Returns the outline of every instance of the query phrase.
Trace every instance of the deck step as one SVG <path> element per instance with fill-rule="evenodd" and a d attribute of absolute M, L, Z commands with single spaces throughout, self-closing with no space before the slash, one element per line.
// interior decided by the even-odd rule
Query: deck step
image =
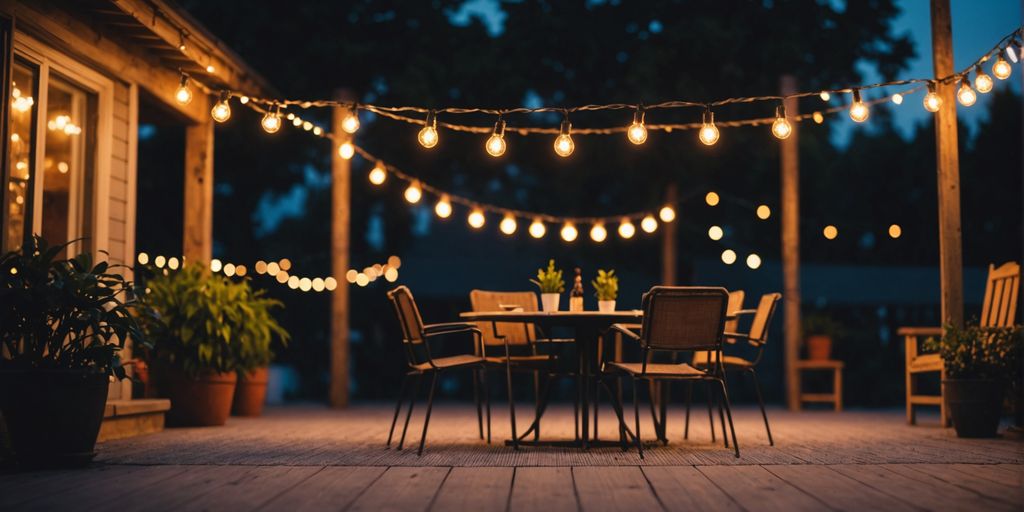
<path fill-rule="evenodd" d="M 130 400 L 112 400 L 107 403 L 98 441 L 106 441 L 131 437 L 158 432 L 164 430 L 164 417 L 170 406 L 170 401 L 166 399 L 134 399 Z"/>

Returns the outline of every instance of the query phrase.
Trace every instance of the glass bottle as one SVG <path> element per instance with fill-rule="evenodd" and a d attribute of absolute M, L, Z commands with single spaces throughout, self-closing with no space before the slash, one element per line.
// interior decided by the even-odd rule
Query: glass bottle
<path fill-rule="evenodd" d="M 582 311 L 584 310 L 584 293 L 581 273 L 581 269 L 577 267 L 575 270 L 574 284 L 571 290 L 570 294 L 569 311 L 573 312 Z"/>

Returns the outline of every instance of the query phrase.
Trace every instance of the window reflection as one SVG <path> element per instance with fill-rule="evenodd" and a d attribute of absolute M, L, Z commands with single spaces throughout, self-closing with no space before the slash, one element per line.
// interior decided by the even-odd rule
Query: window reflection
<path fill-rule="evenodd" d="M 92 173 L 88 169 L 87 149 L 92 147 L 87 138 L 92 134 L 86 128 L 92 112 L 90 95 L 80 88 L 51 73 L 48 83 L 46 114 L 46 139 L 42 171 L 42 236 L 53 245 L 89 235 L 86 231 L 90 209 L 90 195 L 85 192 L 91 189 L 90 182 Z M 83 246 L 75 249 L 76 253 L 87 248 Z"/>
<path fill-rule="evenodd" d="M 5 228 L 5 251 L 21 249 L 26 233 L 26 223 L 32 220 L 27 218 L 31 199 L 30 179 L 33 160 L 34 137 L 32 131 L 32 121 L 36 111 L 36 102 L 34 96 L 37 80 L 33 69 L 20 63 L 15 63 L 12 70 L 10 121 L 10 155 L 7 188 L 7 220 Z"/>

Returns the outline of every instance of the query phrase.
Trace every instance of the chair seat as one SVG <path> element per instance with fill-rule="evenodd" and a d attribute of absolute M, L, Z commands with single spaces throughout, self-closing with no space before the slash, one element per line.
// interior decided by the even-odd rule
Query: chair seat
<path fill-rule="evenodd" d="M 518 356 L 514 355 L 509 358 L 511 365 L 522 364 L 547 362 L 555 360 L 555 357 L 550 355 L 532 355 Z M 507 357 L 503 356 L 489 356 L 485 358 L 486 362 L 496 364 L 505 365 Z"/>
<path fill-rule="evenodd" d="M 701 377 L 706 375 L 705 372 L 686 363 L 677 363 L 673 364 L 663 363 L 647 363 L 645 376 L 662 377 Z M 643 371 L 643 363 L 608 362 L 605 366 L 634 375 L 641 375 Z"/>
<path fill-rule="evenodd" d="M 466 366 L 483 363 L 485 359 L 479 356 L 465 354 L 459 355 L 436 358 L 433 359 L 433 366 L 444 369 L 462 366 Z M 429 362 L 425 362 L 414 365 L 413 368 L 420 371 L 427 371 L 433 368 Z"/>
<path fill-rule="evenodd" d="M 736 369 L 743 369 L 750 368 L 754 366 L 753 362 L 750 361 L 741 357 L 725 355 L 722 360 L 723 365 L 727 369 L 731 368 Z M 705 359 L 694 360 L 694 365 L 698 367 L 707 366 L 707 360 Z"/>

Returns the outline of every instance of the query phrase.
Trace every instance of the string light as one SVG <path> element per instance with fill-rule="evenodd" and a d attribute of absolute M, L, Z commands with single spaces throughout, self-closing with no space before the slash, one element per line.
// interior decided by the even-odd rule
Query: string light
<path fill-rule="evenodd" d="M 728 265 L 732 265 L 736 261 L 737 257 L 736 252 L 730 249 L 725 249 L 721 255 L 721 259 L 724 263 Z"/>
<path fill-rule="evenodd" d="M 242 95 L 239 99 L 240 104 L 245 105 L 249 103 L 250 99 L 248 96 Z"/>
<path fill-rule="evenodd" d="M 181 74 L 180 84 L 175 93 L 175 100 L 182 105 L 187 105 L 193 100 L 193 94 L 188 84 L 189 80 L 189 75 Z"/>
<path fill-rule="evenodd" d="M 627 131 L 627 137 L 629 141 L 635 145 L 640 145 L 647 141 L 648 133 L 644 121 L 644 112 L 642 108 L 638 106 L 634 116 L 633 121 Z"/>
<path fill-rule="evenodd" d="M 714 145 L 719 139 L 720 133 L 714 122 L 714 114 L 709 108 L 704 111 L 702 122 L 702 126 L 699 131 L 699 140 L 704 144 L 708 146 Z"/>
<path fill-rule="evenodd" d="M 653 233 L 657 230 L 658 224 L 655 218 L 651 215 L 646 215 L 641 221 L 641 229 L 648 234 Z"/>
<path fill-rule="evenodd" d="M 941 97 L 936 93 L 936 85 L 934 82 L 928 84 L 928 91 L 923 100 L 923 104 L 925 109 L 930 112 L 937 112 L 941 107 L 943 102 Z"/>
<path fill-rule="evenodd" d="M 209 65 L 207 65 L 205 69 L 206 69 L 207 73 L 211 74 L 215 73 L 215 67 L 211 64 Z"/>
<path fill-rule="evenodd" d="M 770 217 L 771 213 L 771 209 L 766 205 L 762 205 L 757 206 L 756 213 L 757 217 L 762 220 L 766 220 Z"/>
<path fill-rule="evenodd" d="M 282 123 L 279 105 L 276 105 L 272 111 L 268 110 L 265 114 L 261 121 L 261 124 L 265 132 L 271 134 L 276 133 L 281 127 Z"/>
<path fill-rule="evenodd" d="M 822 124 L 824 121 L 824 117 L 822 113 L 817 111 L 815 111 L 812 115 L 812 117 L 813 121 L 817 124 Z"/>
<path fill-rule="evenodd" d="M 999 54 L 996 61 L 992 67 L 992 73 L 998 80 L 1004 80 L 1010 77 L 1012 72 L 1012 66 Z"/>
<path fill-rule="evenodd" d="M 720 226 L 714 225 L 708 229 L 708 235 L 711 240 L 717 241 L 723 238 L 724 234 L 724 230 Z"/>
<path fill-rule="evenodd" d="M 566 222 L 562 228 L 560 232 L 561 237 L 564 241 L 569 242 L 575 241 L 578 236 L 578 231 L 574 224 L 570 222 Z"/>
<path fill-rule="evenodd" d="M 560 129 L 560 134 L 556 138 L 553 145 L 555 153 L 562 158 L 570 156 L 574 151 L 574 143 L 571 137 L 571 124 L 568 118 L 568 113 L 566 110 Z"/>
<path fill-rule="evenodd" d="M 600 243 L 606 240 L 607 236 L 607 231 L 603 223 L 597 223 L 592 226 L 590 231 L 590 235 L 591 239 L 595 242 Z"/>
<path fill-rule="evenodd" d="M 231 115 L 231 109 L 229 103 L 230 94 L 226 91 L 222 91 L 218 101 L 211 110 L 211 117 L 217 122 L 222 123 L 227 121 Z"/>
<path fill-rule="evenodd" d="M 829 92 L 827 91 L 822 91 L 819 95 L 822 101 L 827 102 L 829 101 L 831 97 Z"/>
<path fill-rule="evenodd" d="M 505 121 L 499 118 L 494 127 L 492 135 L 490 136 L 485 145 L 485 149 L 488 154 L 494 157 L 500 157 L 505 153 L 507 145 L 504 139 Z"/>
<path fill-rule="evenodd" d="M 419 182 L 414 180 L 407 188 L 404 193 L 404 197 L 409 203 L 414 204 L 418 203 L 422 197 L 422 190 Z"/>
<path fill-rule="evenodd" d="M 853 101 L 850 107 L 849 112 L 850 117 L 854 122 L 861 123 L 867 120 L 870 114 L 869 109 L 865 103 L 861 100 L 860 89 L 853 89 Z"/>
<path fill-rule="evenodd" d="M 901 236 L 902 232 L 901 226 L 897 224 L 893 224 L 889 226 L 888 231 L 889 236 L 894 239 L 898 239 Z"/>
<path fill-rule="evenodd" d="M 676 217 L 676 213 L 674 209 L 670 206 L 666 205 L 660 209 L 659 214 L 659 218 L 663 221 L 661 222 L 670 223 L 674 221 Z"/>
<path fill-rule="evenodd" d="M 177 257 L 170 257 L 167 261 L 167 265 L 169 269 L 174 270 L 178 269 L 179 265 L 179 261 Z"/>
<path fill-rule="evenodd" d="M 483 213 L 480 209 L 473 209 L 468 217 L 468 223 L 471 227 L 475 229 L 479 229 L 483 227 L 485 223 L 486 219 Z"/>
<path fill-rule="evenodd" d="M 706 194 L 705 199 L 706 204 L 713 207 L 719 204 L 720 198 L 718 194 L 713 191 L 711 191 Z"/>
<path fill-rule="evenodd" d="M 529 234 L 535 239 L 539 239 L 543 237 L 546 233 L 546 228 L 544 224 L 541 219 L 535 218 L 530 225 L 528 229 Z"/>
<path fill-rule="evenodd" d="M 223 265 L 223 271 L 226 276 L 231 277 L 235 275 L 236 268 L 234 264 L 230 263 L 227 263 Z"/>
<path fill-rule="evenodd" d="M 979 65 L 975 66 L 976 75 L 974 85 L 977 92 L 984 94 L 988 93 L 993 89 L 994 83 L 991 77 L 985 73 Z"/>
<path fill-rule="evenodd" d="M 346 141 L 339 146 L 338 152 L 340 157 L 345 160 L 349 160 L 354 157 L 355 151 L 354 145 L 350 141 Z"/>
<path fill-rule="evenodd" d="M 139 264 L 144 265 L 148 264 L 149 260 L 149 257 L 147 253 L 143 252 L 142 252 L 138 254 L 137 260 Z"/>
<path fill-rule="evenodd" d="M 901 105 L 904 99 L 902 94 L 898 93 L 892 95 L 891 100 L 894 104 L 899 105 Z"/>
<path fill-rule="evenodd" d="M 777 138 L 781 140 L 787 139 L 791 135 L 793 130 L 792 126 L 786 117 L 785 109 L 784 105 L 779 105 L 776 109 L 776 118 L 772 125 L 772 134 Z"/>
<path fill-rule="evenodd" d="M 436 146 L 439 140 L 439 135 L 436 126 L 437 124 L 435 112 L 430 111 L 427 116 L 424 126 L 419 132 L 417 137 L 420 144 L 425 148 L 432 148 Z"/>
<path fill-rule="evenodd" d="M 838 229 L 833 225 L 826 225 L 823 230 L 823 235 L 826 239 L 831 240 L 835 239 L 838 235 Z"/>
<path fill-rule="evenodd" d="M 368 176 L 370 183 L 377 186 L 382 185 L 386 181 L 387 177 L 387 173 L 384 164 L 381 162 L 377 162 L 370 172 Z"/>
<path fill-rule="evenodd" d="M 618 228 L 618 235 L 624 239 L 629 239 L 633 237 L 636 233 L 636 229 L 634 225 L 628 217 L 623 218 Z"/>
<path fill-rule="evenodd" d="M 357 108 L 354 106 L 345 116 L 342 121 L 341 126 L 343 131 L 349 134 L 354 134 L 359 129 L 360 125 Z"/>
<path fill-rule="evenodd" d="M 961 80 L 959 89 L 957 95 L 958 100 L 963 106 L 968 107 L 974 105 L 977 99 L 977 95 L 970 86 L 968 80 L 965 78 Z"/>
<path fill-rule="evenodd" d="M 506 213 L 499 225 L 499 229 L 503 234 L 511 236 L 516 232 L 517 228 L 517 223 L 515 218 L 511 213 Z"/>
<path fill-rule="evenodd" d="M 761 265 L 762 261 L 759 255 L 753 253 L 747 256 L 746 262 L 747 266 L 751 269 L 758 269 Z"/>
<path fill-rule="evenodd" d="M 448 195 L 443 195 L 440 199 L 435 206 L 435 212 L 440 218 L 445 219 L 449 217 L 452 213 L 453 209 Z"/>
<path fill-rule="evenodd" d="M 334 291 L 337 286 L 337 280 L 333 277 L 328 277 L 324 278 L 324 288 L 328 291 Z"/>
<path fill-rule="evenodd" d="M 1024 51 L 1022 51 L 1020 42 L 1013 40 L 1011 45 L 1007 45 L 1005 52 L 1010 61 L 1015 64 L 1018 63 L 1020 57 L 1018 56 L 1019 52 L 1024 57 Z"/>

